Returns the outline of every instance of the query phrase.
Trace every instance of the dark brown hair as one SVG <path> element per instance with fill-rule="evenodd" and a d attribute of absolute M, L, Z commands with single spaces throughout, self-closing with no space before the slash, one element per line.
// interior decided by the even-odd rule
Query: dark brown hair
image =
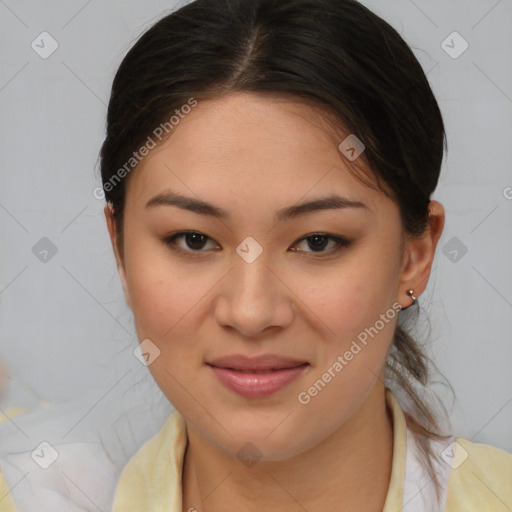
<path fill-rule="evenodd" d="M 442 115 L 424 72 L 412 51 L 394 28 L 355 0 L 196 0 L 160 20 L 144 33 L 123 59 L 114 80 L 108 109 L 106 137 L 100 152 L 102 178 L 107 202 L 112 202 L 118 237 L 117 246 L 123 258 L 123 215 L 126 185 L 129 178 L 126 165 L 136 151 L 170 116 L 193 98 L 198 101 L 239 91 L 286 96 L 320 108 L 348 133 L 355 134 L 365 145 L 364 160 L 380 188 L 398 203 L 405 232 L 409 236 L 421 235 L 427 228 L 430 197 L 437 185 L 446 144 Z M 429 439 L 444 439 L 437 417 L 414 388 L 429 385 L 432 364 L 420 345 L 403 327 L 402 316 L 410 316 L 410 312 L 401 312 L 387 364 L 388 386 L 396 385 L 409 396 L 410 413 L 404 408 L 407 421 L 417 438 L 429 473 L 439 490 Z M 123 179 L 114 179 L 124 167 Z"/>

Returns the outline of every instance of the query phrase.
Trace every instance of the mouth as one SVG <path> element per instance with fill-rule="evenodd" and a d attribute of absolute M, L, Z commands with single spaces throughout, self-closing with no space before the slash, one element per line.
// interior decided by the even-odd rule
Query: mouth
<path fill-rule="evenodd" d="M 247 398 L 259 398 L 268 396 L 277 392 L 290 384 L 311 365 L 307 362 L 275 355 L 266 355 L 253 358 L 237 355 L 220 358 L 206 363 L 212 370 L 221 383 L 230 390 Z"/>

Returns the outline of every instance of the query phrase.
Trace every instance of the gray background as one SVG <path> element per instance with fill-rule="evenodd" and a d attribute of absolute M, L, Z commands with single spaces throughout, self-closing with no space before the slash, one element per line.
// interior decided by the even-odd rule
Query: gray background
<path fill-rule="evenodd" d="M 7 393 L 0 405 L 3 410 L 11 405 L 37 406 L 38 399 L 57 404 L 87 395 L 85 414 L 123 390 L 133 390 L 144 380 L 148 390 L 132 395 L 132 402 L 162 398 L 149 379 L 147 370 L 132 354 L 136 339 L 131 312 L 125 304 L 103 214 L 103 203 L 93 193 L 99 185 L 97 157 L 103 138 L 106 107 L 113 76 L 124 54 L 142 31 L 174 7 L 174 2 L 161 0 L 133 1 L 110 0 L 70 1 L 0 0 L 0 137 L 2 149 L 0 153 L 0 356 L 10 375 Z M 447 219 L 427 291 L 420 298 L 424 322 L 429 321 L 432 354 L 439 368 L 451 384 L 458 399 L 453 403 L 446 387 L 435 387 L 447 403 L 455 434 L 512 451 L 512 171 L 512 67 L 510 63 L 512 0 L 477 0 L 401 0 L 390 2 L 365 1 L 367 5 L 395 27 L 412 47 L 427 73 L 445 118 L 449 149 L 435 197 L 446 207 Z M 59 44 L 55 52 L 45 60 L 30 46 L 46 30 Z M 456 30 L 470 46 L 459 56 L 464 40 L 450 34 Z M 37 252 L 55 246 L 57 252 L 45 254 Z M 69 428 L 83 414 L 75 412 Z"/>

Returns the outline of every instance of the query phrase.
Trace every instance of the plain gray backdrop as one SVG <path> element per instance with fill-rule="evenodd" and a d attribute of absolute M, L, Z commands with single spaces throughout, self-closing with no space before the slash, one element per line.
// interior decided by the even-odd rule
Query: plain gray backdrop
<path fill-rule="evenodd" d="M 104 201 L 95 197 L 95 189 L 100 186 L 97 157 L 104 136 L 105 116 L 112 79 L 121 60 L 140 33 L 173 8 L 175 1 L 67 0 L 0 0 L 0 173 L 0 357 L 9 372 L 7 395 L 0 404 L 2 410 L 12 405 L 37 406 L 38 399 L 54 404 L 91 393 L 90 409 L 123 387 L 130 389 L 149 373 L 131 353 L 137 342 L 131 312 L 125 303 L 103 214 Z M 449 149 L 434 198 L 444 203 L 447 218 L 427 291 L 419 299 L 421 309 L 429 316 L 431 352 L 439 368 L 454 388 L 457 400 L 452 404 L 450 392 L 441 386 L 438 390 L 450 411 L 455 434 L 512 451 L 512 67 L 509 54 L 512 43 L 512 0 L 397 0 L 392 2 L 364 1 L 366 5 L 393 25 L 411 46 L 426 72 L 445 118 Z"/>

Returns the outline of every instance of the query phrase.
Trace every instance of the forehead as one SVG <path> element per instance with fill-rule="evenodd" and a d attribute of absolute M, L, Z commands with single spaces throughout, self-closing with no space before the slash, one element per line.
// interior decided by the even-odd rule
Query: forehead
<path fill-rule="evenodd" d="M 249 93 L 234 93 L 224 97 L 201 101 L 187 114 L 183 113 L 168 139 L 152 150 L 142 161 L 128 181 L 127 201 L 140 203 L 169 188 L 224 204 L 244 205 L 248 208 L 254 203 L 281 205 L 332 192 L 336 192 L 354 200 L 363 197 L 370 208 L 387 199 L 382 192 L 373 190 L 355 177 L 349 170 L 349 166 L 361 166 L 361 162 L 350 162 L 340 153 L 338 146 L 348 134 L 340 125 L 337 130 L 333 129 L 332 117 L 328 119 L 325 111 L 290 98 Z M 365 171 L 365 178 L 371 175 Z"/>

